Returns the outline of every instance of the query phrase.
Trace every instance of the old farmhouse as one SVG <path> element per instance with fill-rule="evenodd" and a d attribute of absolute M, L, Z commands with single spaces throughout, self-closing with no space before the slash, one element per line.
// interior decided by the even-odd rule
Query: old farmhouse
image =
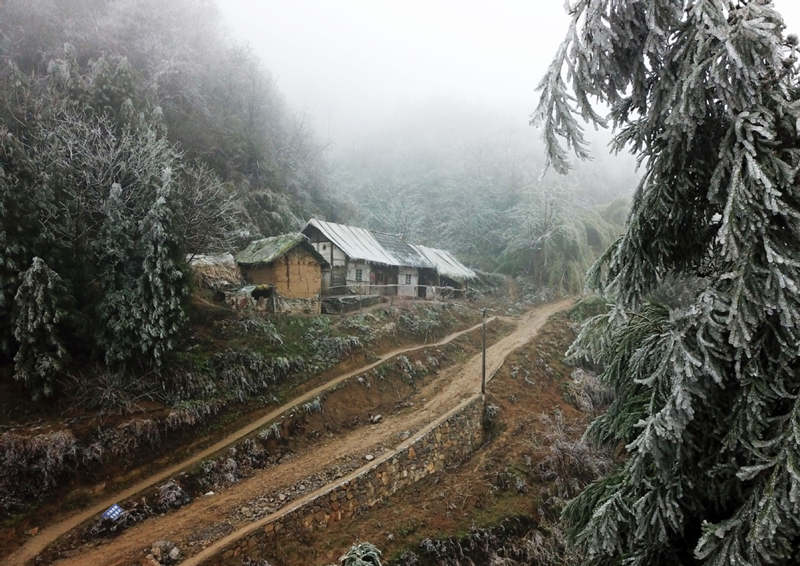
<path fill-rule="evenodd" d="M 313 247 L 328 263 L 328 267 L 324 268 L 322 279 L 323 293 L 329 295 L 367 294 L 409 297 L 434 298 L 436 289 L 444 284 L 463 291 L 468 280 L 475 278 L 475 274 L 446 251 L 409 244 L 397 236 L 346 225 L 311 218 L 303 229 L 303 234 L 308 237 Z"/>
<path fill-rule="evenodd" d="M 301 233 L 291 233 L 253 241 L 235 257 L 247 286 L 239 296 L 250 296 L 261 310 L 267 310 L 271 312 L 294 312 L 321 313 L 322 272 L 329 267 L 328 261 L 316 251 L 307 238 Z"/>

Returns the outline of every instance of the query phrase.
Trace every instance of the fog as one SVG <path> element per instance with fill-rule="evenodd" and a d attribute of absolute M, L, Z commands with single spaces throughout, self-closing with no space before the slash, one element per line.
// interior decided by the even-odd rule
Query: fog
<path fill-rule="evenodd" d="M 233 0 L 220 6 L 235 32 L 248 41 L 264 61 L 295 108 L 311 115 L 319 133 L 338 143 L 347 143 L 372 128 L 382 126 L 409 109 L 442 100 L 473 106 L 485 106 L 502 115 L 525 121 L 534 101 L 534 89 L 565 28 L 567 19 L 559 2 L 518 1 L 488 4 L 484 2 L 373 2 L 366 0 L 340 2 L 306 1 L 293 2 Z"/>
<path fill-rule="evenodd" d="M 368 0 L 343 0 L 335 2 L 320 0 L 226 0 L 220 3 L 220 11 L 234 35 L 248 43 L 269 69 L 294 110 L 307 116 L 320 138 L 328 142 L 334 154 L 372 138 L 375 130 L 391 129 L 421 113 L 438 114 L 452 112 L 449 122 L 462 121 L 466 132 L 472 119 L 524 125 L 537 100 L 535 88 L 566 31 L 568 20 L 561 0 L 505 0 L 501 2 L 442 0 L 434 2 L 418 0 L 379 2 Z M 790 29 L 800 30 L 800 7 L 795 0 L 775 0 Z"/>
<path fill-rule="evenodd" d="M 296 230 L 312 216 L 398 234 L 412 241 L 449 249 L 484 270 L 531 271 L 531 250 L 540 247 L 540 238 L 558 237 L 585 262 L 623 230 L 630 197 L 640 180 L 633 156 L 608 154 L 609 131 L 588 129 L 593 161 L 576 163 L 569 177 L 545 172 L 545 152 L 539 131 L 527 124 L 538 99 L 536 88 L 568 28 L 568 18 L 560 1 L 510 0 L 503 2 L 338 0 L 7 0 L 0 3 L 0 64 L 0 94 L 6 98 L 9 130 L 46 146 L 35 134 L 65 124 L 57 112 L 66 112 L 78 100 L 87 101 L 93 112 L 78 118 L 70 115 L 67 135 L 84 142 L 82 131 L 97 131 L 93 121 L 102 115 L 111 128 L 122 128 L 134 114 L 173 145 L 180 165 L 188 169 L 184 185 L 220 189 L 197 197 L 213 204 L 213 193 L 231 199 L 225 225 L 237 224 L 237 233 L 269 236 Z M 50 108 L 54 125 L 35 127 L 18 121 L 18 115 L 37 115 L 41 108 Z M 800 29 L 800 8 L 790 0 L 777 0 L 791 28 Z M 101 202 L 110 183 L 101 183 L 96 202 Z M 191 246 L 206 249 L 215 247 L 198 239 Z"/>

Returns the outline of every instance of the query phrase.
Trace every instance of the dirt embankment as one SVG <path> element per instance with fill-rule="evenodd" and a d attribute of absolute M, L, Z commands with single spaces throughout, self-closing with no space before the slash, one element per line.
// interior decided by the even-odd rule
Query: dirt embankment
<path fill-rule="evenodd" d="M 68 517 L 49 526 L 27 541 L 25 545 L 6 559 L 10 564 L 22 564 L 36 556 L 48 545 L 70 530 L 99 513 L 113 503 L 127 498 L 171 477 L 222 450 L 290 410 L 310 401 L 349 378 L 377 367 L 393 358 L 432 348 L 442 347 L 470 333 L 475 334 L 479 325 L 452 334 L 434 344 L 394 350 L 386 353 L 373 363 L 346 373 L 309 390 L 285 405 L 269 413 L 228 435 L 213 445 L 196 453 L 189 458 L 176 464 L 171 465 L 102 501 L 81 512 Z"/>
<path fill-rule="evenodd" d="M 374 458 L 389 453 L 405 438 L 480 391 L 480 354 L 476 354 L 464 363 L 441 369 L 435 379 L 426 383 L 391 414 L 385 415 L 377 422 L 331 437 L 321 438 L 306 450 L 295 453 L 277 465 L 261 471 L 218 494 L 198 499 L 179 510 L 135 526 L 109 542 L 93 548 L 79 548 L 73 557 L 59 562 L 66 564 L 126 564 L 143 557 L 143 549 L 159 539 L 168 539 L 178 544 L 185 556 L 190 556 L 208 547 L 211 552 L 220 539 L 233 536 L 258 518 L 253 509 L 279 510 L 299 495 L 297 488 L 300 484 L 305 492 L 323 486 L 364 463 L 366 454 Z M 529 341 L 552 313 L 564 308 L 570 303 L 565 301 L 538 308 L 522 317 L 513 332 L 495 342 L 487 351 L 487 368 L 490 375 L 500 367 L 508 354 Z"/>
<path fill-rule="evenodd" d="M 448 537 L 461 537 L 477 528 L 498 525 L 507 517 L 517 517 L 519 532 L 505 528 L 505 534 L 519 536 L 541 525 L 553 493 L 566 488 L 560 483 L 576 479 L 556 476 L 552 468 L 559 465 L 561 445 L 576 442 L 592 415 L 577 408 L 569 394 L 570 368 L 563 363 L 563 353 L 575 337 L 565 314 L 557 314 L 542 328 L 540 333 L 510 355 L 489 384 L 487 402 L 497 407 L 497 419 L 492 439 L 468 461 L 452 472 L 428 477 L 409 490 L 394 494 L 359 517 L 331 524 L 322 535 L 309 538 L 290 532 L 266 559 L 274 566 L 308 566 L 334 563 L 356 540 L 368 540 L 382 549 L 386 561 L 396 561 L 405 551 L 415 552 L 418 562 L 397 562 L 420 565 L 437 564 L 436 552 L 447 551 L 444 543 L 453 544 Z M 476 565 L 487 559 L 482 549 L 473 549 Z"/>

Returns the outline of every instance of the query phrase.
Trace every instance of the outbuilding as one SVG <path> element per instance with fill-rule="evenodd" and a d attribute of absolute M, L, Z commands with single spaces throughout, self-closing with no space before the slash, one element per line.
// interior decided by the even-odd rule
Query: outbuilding
<path fill-rule="evenodd" d="M 259 309 L 275 312 L 301 312 L 317 314 L 321 312 L 322 271 L 329 268 L 329 263 L 314 247 L 302 233 L 290 233 L 256 240 L 235 256 L 243 277 L 248 286 L 244 288 L 240 294 L 251 294 Z"/>
<path fill-rule="evenodd" d="M 477 278 L 477 274 L 458 260 L 455 256 L 446 250 L 419 245 L 412 245 L 416 250 L 430 261 L 435 267 L 433 274 L 420 281 L 420 286 L 427 286 L 429 298 L 446 291 L 451 291 L 460 296 L 464 296 L 468 288 L 469 282 Z"/>

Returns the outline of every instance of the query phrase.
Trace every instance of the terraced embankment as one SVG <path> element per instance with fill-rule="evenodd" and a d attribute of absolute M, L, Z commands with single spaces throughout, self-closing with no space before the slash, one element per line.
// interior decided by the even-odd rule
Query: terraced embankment
<path fill-rule="evenodd" d="M 6 564 L 25 564 L 39 555 L 50 545 L 77 527 L 94 518 L 113 503 L 129 499 L 217 454 L 285 414 L 309 402 L 356 376 L 368 372 L 402 356 L 409 356 L 416 353 L 444 347 L 466 336 L 478 334 L 481 325 L 476 325 L 461 331 L 456 332 L 433 344 L 398 349 L 385 354 L 372 363 L 338 376 L 315 388 L 306 392 L 280 407 L 230 434 L 221 440 L 186 459 L 137 482 L 123 491 L 116 493 L 89 507 L 43 529 L 12 554 L 3 559 Z"/>
<path fill-rule="evenodd" d="M 416 434 L 369 464 L 262 519 L 251 523 L 225 537 L 183 563 L 188 565 L 237 563 L 241 558 L 268 559 L 284 531 L 292 530 L 295 535 L 313 536 L 314 532 L 324 531 L 328 524 L 358 515 L 381 500 L 433 473 L 462 462 L 479 446 L 483 438 L 482 430 L 483 404 L 479 382 L 481 355 L 471 359 L 447 385 L 440 396 L 440 401 L 450 397 L 458 387 L 461 391 L 458 404 L 442 413 Z M 571 301 L 567 300 L 537 308 L 523 316 L 515 332 L 500 340 L 487 351 L 487 376 L 489 380 L 502 365 L 508 355 L 530 341 L 551 315 L 569 306 Z"/>
<path fill-rule="evenodd" d="M 276 540 L 282 528 L 314 533 L 333 521 L 359 513 L 387 495 L 467 456 L 481 442 L 480 353 L 476 354 L 465 363 L 457 363 L 420 382 L 419 386 L 389 413 L 368 424 L 341 431 L 334 435 L 316 434 L 316 441 L 286 454 L 273 464 L 213 495 L 197 498 L 187 505 L 161 516 L 154 516 L 113 538 L 84 545 L 55 546 L 42 557 L 44 562 L 59 558 L 62 564 L 130 564 L 144 558 L 145 550 L 156 540 L 167 539 L 179 545 L 187 564 L 227 562 L 233 554 L 263 556 L 266 548 Z M 514 331 L 497 341 L 487 350 L 487 367 L 490 375 L 500 367 L 508 354 L 532 339 L 551 314 L 568 306 L 569 300 L 537 308 L 520 318 Z M 292 401 L 281 414 L 273 415 L 273 421 L 356 377 L 347 386 L 372 391 L 395 382 L 376 373 L 385 359 L 341 377 Z M 418 365 L 409 359 L 413 353 L 441 349 L 462 338 L 476 340 L 474 327 L 432 346 L 404 350 L 388 357 L 407 356 L 404 364 Z M 149 488 L 213 455 L 210 450 L 170 473 L 161 473 L 144 488 Z M 235 433 L 219 451 L 270 423 L 268 418 Z M 305 422 L 304 426 L 324 433 L 321 423 Z M 323 400 L 323 416 L 328 416 L 330 396 Z M 85 522 L 73 520 L 62 534 Z M 354 400 L 354 389 L 345 396 Z M 456 349 L 468 344 L 453 344 Z M 439 352 L 444 360 L 447 352 Z"/>

